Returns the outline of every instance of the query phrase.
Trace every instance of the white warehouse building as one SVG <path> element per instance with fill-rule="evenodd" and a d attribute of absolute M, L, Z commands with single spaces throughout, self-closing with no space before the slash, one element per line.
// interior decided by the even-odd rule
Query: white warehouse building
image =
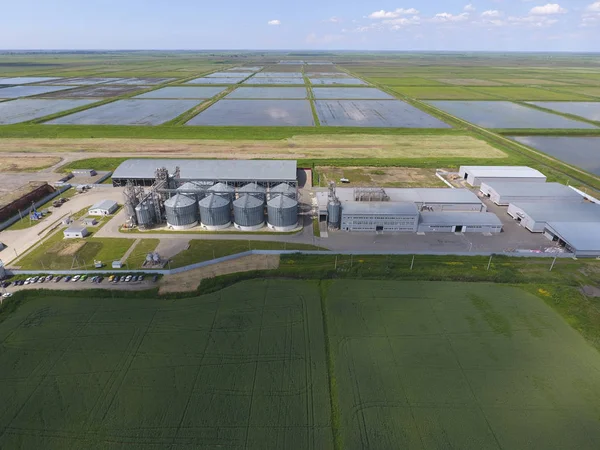
<path fill-rule="evenodd" d="M 518 203 L 510 204 L 507 211 L 509 215 L 519 222 L 524 227 L 532 232 L 543 232 L 548 223 L 557 222 L 584 223 L 595 222 L 600 222 L 600 205 L 587 202 L 578 203 L 574 202 L 557 202 L 553 203 L 541 202 Z"/>
<path fill-rule="evenodd" d="M 553 222 L 547 224 L 544 230 L 544 235 L 549 239 L 560 244 L 568 251 L 574 254 L 575 257 L 600 257 L 600 222 Z"/>
<path fill-rule="evenodd" d="M 341 229 L 345 231 L 393 232 L 416 232 L 418 227 L 419 219 L 419 212 L 414 203 L 388 202 L 358 202 L 350 201 L 342 203 Z"/>
<path fill-rule="evenodd" d="M 480 186 L 481 184 L 494 181 L 499 182 L 533 182 L 546 183 L 546 176 L 537 170 L 526 166 L 461 166 L 459 170 L 460 177 L 472 186 Z"/>
<path fill-rule="evenodd" d="M 117 211 L 118 205 L 116 201 L 110 200 L 103 200 L 93 205 L 89 210 L 88 214 L 92 216 L 101 216 L 108 215 L 112 214 Z"/>
<path fill-rule="evenodd" d="M 418 232 L 428 233 L 435 232 L 444 232 L 463 233 L 467 232 L 488 233 L 500 233 L 502 230 L 502 222 L 495 214 L 491 213 L 449 212 L 421 212 L 418 228 Z"/>
<path fill-rule="evenodd" d="M 488 197 L 496 204 L 502 206 L 506 206 L 512 203 L 521 202 L 567 202 L 571 201 L 580 203 L 584 200 L 582 196 L 569 187 L 559 183 L 522 182 L 488 181 L 481 184 L 480 190 L 482 194 Z"/>
<path fill-rule="evenodd" d="M 85 226 L 79 225 L 73 225 L 63 231 L 64 237 L 66 239 L 84 238 L 90 234 L 88 230 Z"/>

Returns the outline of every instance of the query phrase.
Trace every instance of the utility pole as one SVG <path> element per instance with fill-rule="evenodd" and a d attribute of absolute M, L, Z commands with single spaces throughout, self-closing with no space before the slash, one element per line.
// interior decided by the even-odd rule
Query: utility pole
<path fill-rule="evenodd" d="M 491 264 L 493 256 L 494 255 L 491 255 L 488 263 L 487 270 L 488 271 L 489 271 Z"/>
<path fill-rule="evenodd" d="M 552 263 L 550 268 L 549 271 L 552 271 L 556 262 L 558 255 L 555 255 L 555 256 Z"/>
<path fill-rule="evenodd" d="M 335 259 L 334 268 L 337 272 L 337 261 L 338 257 L 336 254 Z"/>
<path fill-rule="evenodd" d="M 353 266 L 353 254 L 351 254 L 351 269 Z"/>
<path fill-rule="evenodd" d="M 416 255 L 413 255 L 411 264 L 410 269 L 412 271 L 414 266 L 415 256 Z"/>

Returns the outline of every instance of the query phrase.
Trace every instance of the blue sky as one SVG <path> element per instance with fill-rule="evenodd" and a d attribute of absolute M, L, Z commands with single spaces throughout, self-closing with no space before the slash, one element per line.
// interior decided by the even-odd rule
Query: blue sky
<path fill-rule="evenodd" d="M 466 1 L 446 0 L 382 1 L 330 0 L 326 1 L 308 0 L 297 2 L 266 0 L 227 0 L 223 1 L 191 0 L 53 0 L 12 0 L 1 7 L 0 49 L 326 49 L 389 50 L 584 51 L 600 51 L 600 0 L 549 0 L 498 0 Z"/>

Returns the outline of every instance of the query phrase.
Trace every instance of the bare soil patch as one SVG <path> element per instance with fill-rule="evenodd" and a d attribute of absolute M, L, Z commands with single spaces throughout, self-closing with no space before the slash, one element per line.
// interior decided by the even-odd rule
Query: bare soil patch
<path fill-rule="evenodd" d="M 61 245 L 62 248 L 58 249 L 54 252 L 59 256 L 72 256 L 78 253 L 86 244 L 86 242 L 73 242 Z"/>
<path fill-rule="evenodd" d="M 436 177 L 434 169 L 420 168 L 384 167 L 349 167 L 345 168 L 327 167 L 317 167 L 317 170 L 320 175 L 320 186 L 327 186 L 328 181 L 335 181 L 338 185 L 352 187 L 367 187 L 371 186 L 392 187 L 441 187 L 445 185 L 440 179 Z M 350 183 L 340 184 L 340 178 L 346 178 L 350 180 Z"/>
<path fill-rule="evenodd" d="M 62 159 L 58 157 L 30 156 L 22 156 L 14 157 L 9 156 L 2 158 L 2 163 L 0 167 L 0 172 L 24 172 L 41 170 L 52 166 L 59 163 Z"/>
<path fill-rule="evenodd" d="M 169 140 L 145 139 L 0 139 L 0 152 L 11 152 L 16 154 L 31 153 L 76 153 L 78 157 L 72 159 L 82 159 L 100 156 L 106 157 L 124 155 L 167 157 L 193 157 L 239 159 L 266 158 L 289 159 L 305 158 L 310 159 L 343 158 L 437 158 L 442 157 L 505 158 L 507 154 L 483 141 L 469 136 L 431 135 L 386 135 L 359 134 L 355 135 L 324 135 L 296 136 L 278 141 L 244 140 L 235 141 L 217 140 Z"/>
<path fill-rule="evenodd" d="M 203 279 L 216 277 L 221 275 L 258 270 L 272 270 L 279 267 L 280 259 L 279 255 L 252 255 L 237 259 L 173 275 L 167 275 L 161 281 L 159 292 L 160 294 L 181 292 L 189 292 L 197 290 Z"/>

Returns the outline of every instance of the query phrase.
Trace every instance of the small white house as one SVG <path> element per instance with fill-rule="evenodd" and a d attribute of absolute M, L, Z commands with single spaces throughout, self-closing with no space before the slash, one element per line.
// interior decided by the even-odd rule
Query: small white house
<path fill-rule="evenodd" d="M 121 269 L 123 265 L 122 264 L 120 260 L 117 260 L 112 262 L 112 268 L 115 269 Z"/>
<path fill-rule="evenodd" d="M 101 216 L 108 215 L 112 214 L 117 211 L 118 207 L 117 201 L 109 200 L 102 200 L 92 206 L 88 212 L 89 215 L 96 216 Z"/>
<path fill-rule="evenodd" d="M 82 223 L 87 226 L 95 226 L 98 224 L 98 220 L 94 218 L 88 217 L 83 219 L 82 218 Z"/>
<path fill-rule="evenodd" d="M 80 238 L 84 238 L 90 234 L 86 227 L 84 226 L 78 225 L 74 225 L 64 230 L 64 238 L 67 239 Z"/>

